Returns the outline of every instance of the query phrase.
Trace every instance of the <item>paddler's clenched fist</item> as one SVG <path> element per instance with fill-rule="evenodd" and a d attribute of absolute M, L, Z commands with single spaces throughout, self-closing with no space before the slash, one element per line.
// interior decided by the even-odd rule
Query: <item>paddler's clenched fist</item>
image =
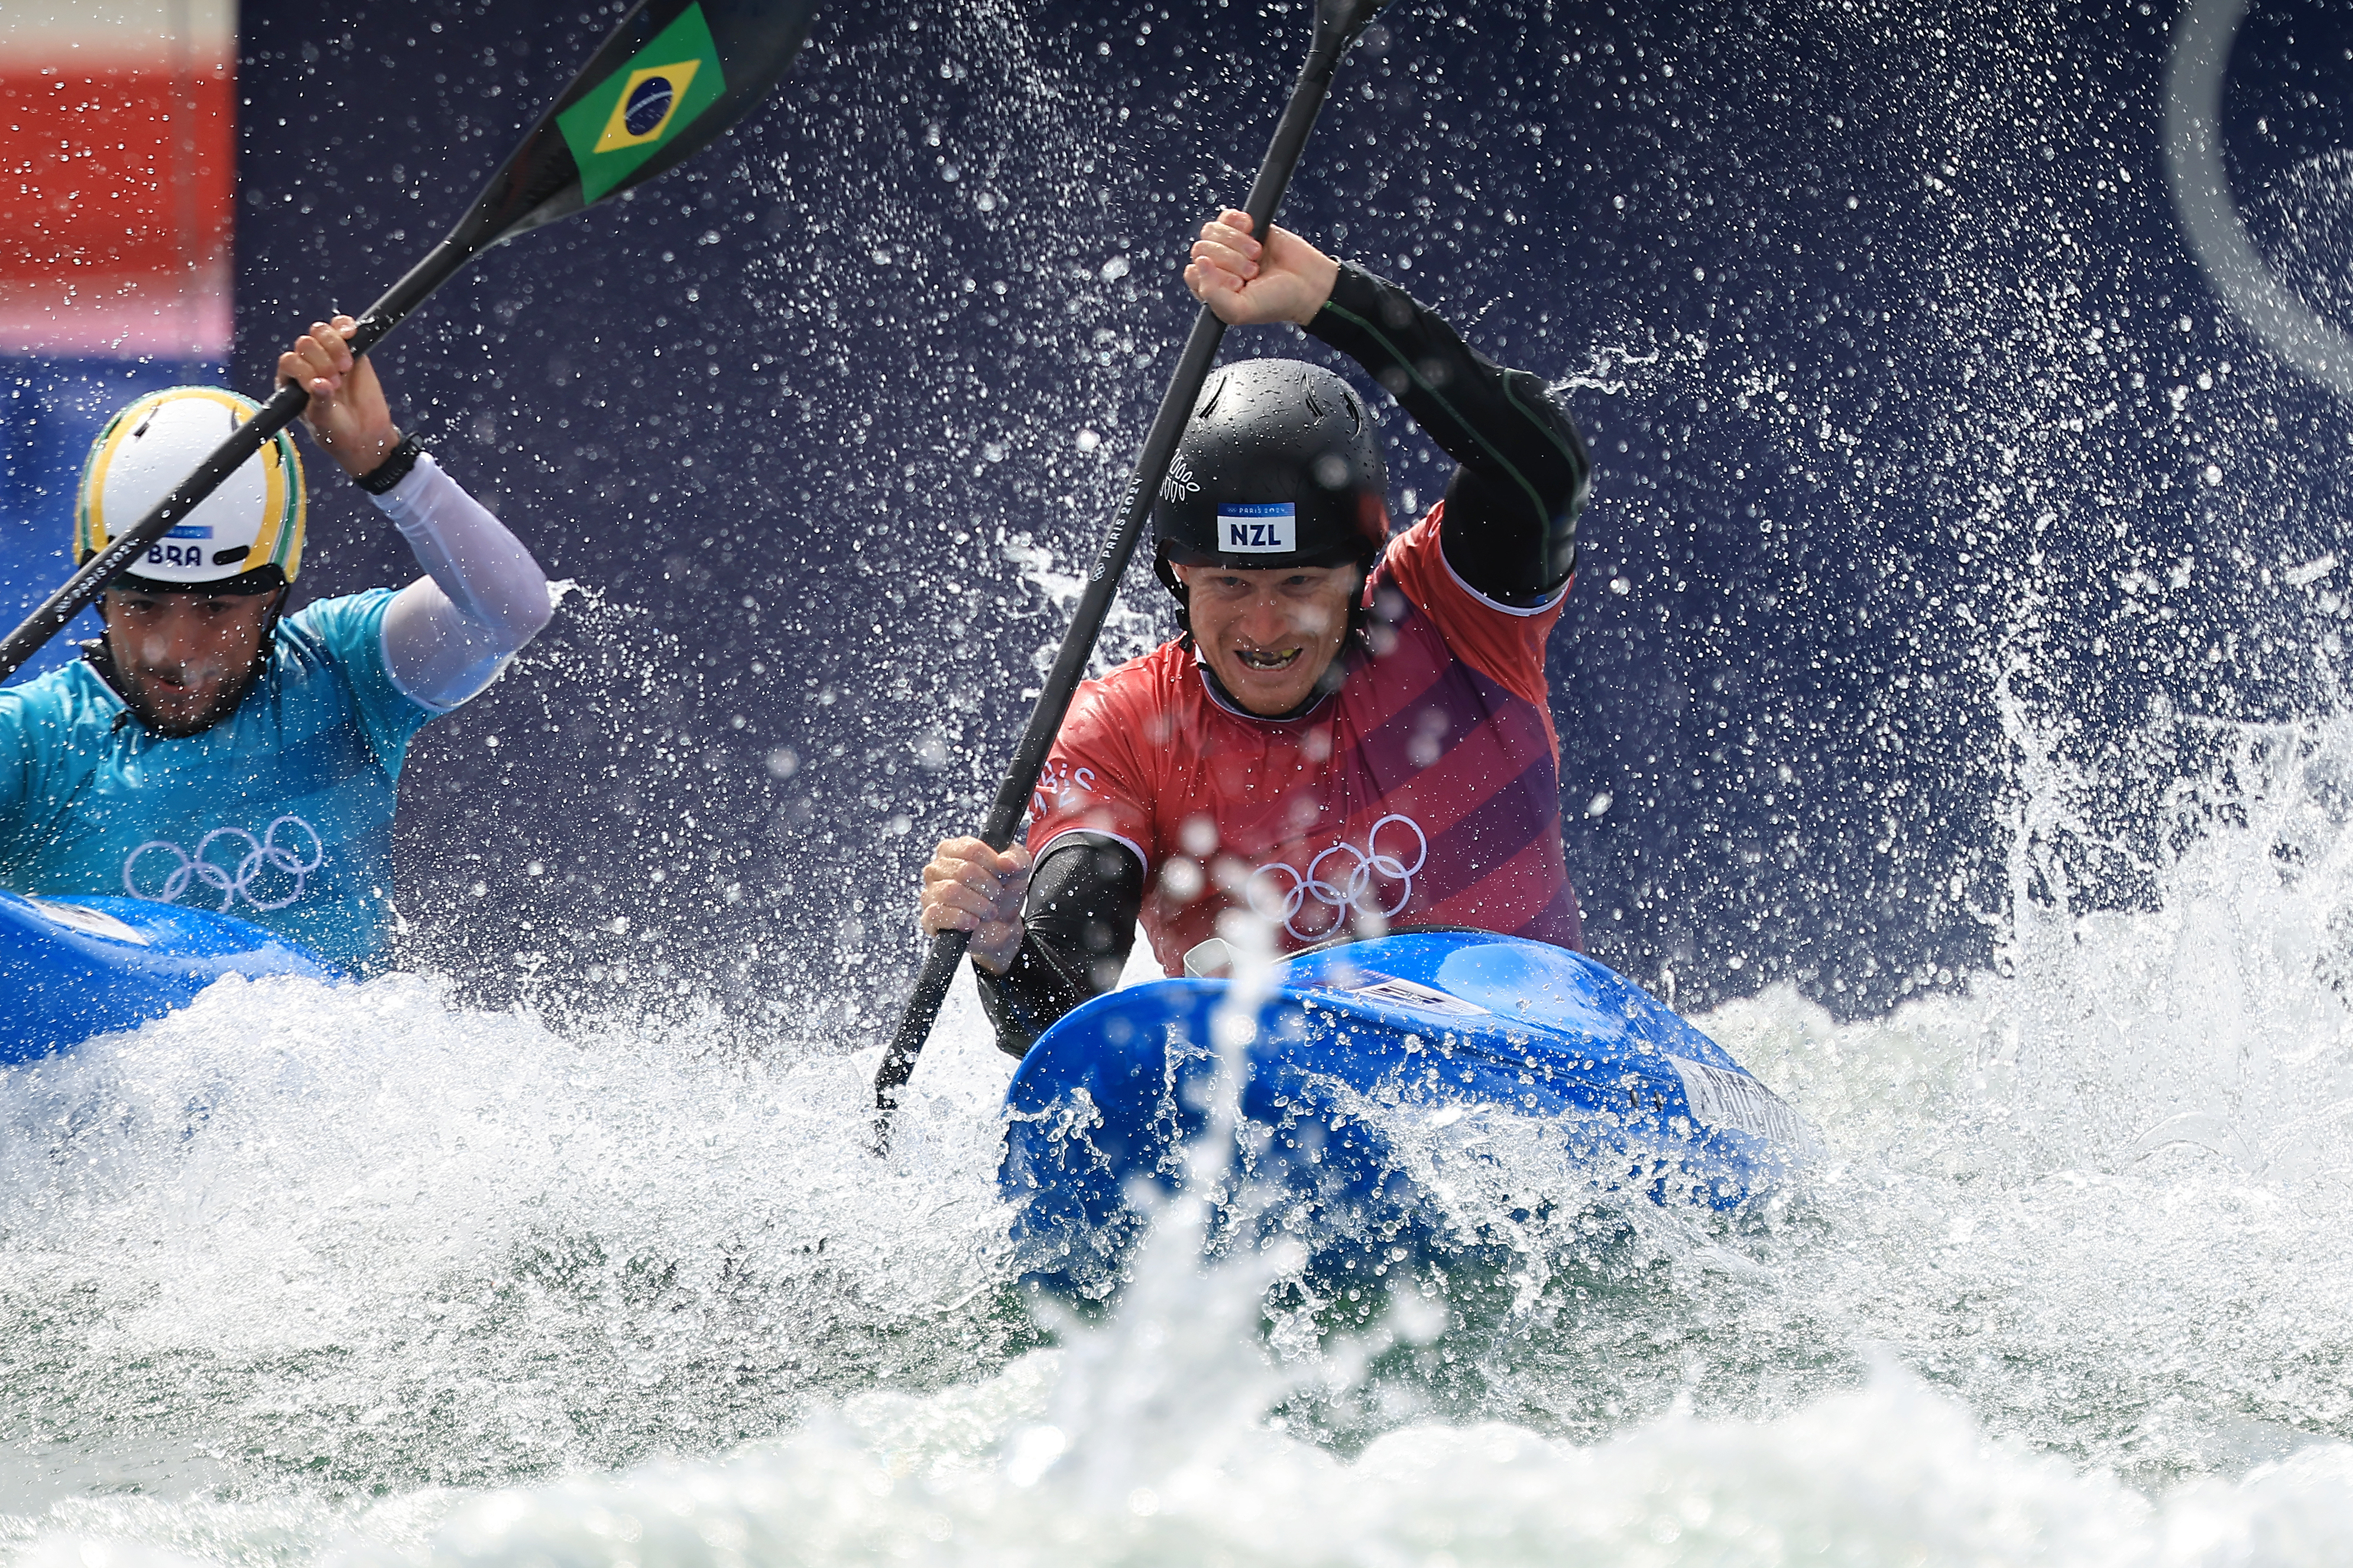
<path fill-rule="evenodd" d="M 1027 848 L 1018 844 L 1000 855 L 974 837 L 942 841 L 923 870 L 920 907 L 920 926 L 926 934 L 958 929 L 974 933 L 968 950 L 976 963 L 994 974 L 1003 973 L 1020 947 L 1024 932 L 1022 909 L 1032 862 Z"/>
<path fill-rule="evenodd" d="M 358 323 L 343 314 L 328 322 L 317 322 L 279 360 L 278 384 L 300 384 L 311 396 L 303 416 L 318 442 L 349 475 L 358 478 L 380 467 L 400 441 L 375 372 L 364 356 L 353 356 L 345 340 Z"/>
<path fill-rule="evenodd" d="M 1265 245 L 1252 237 L 1252 219 L 1244 212 L 1229 208 L 1202 228 L 1183 277 L 1190 291 L 1229 325 L 1288 321 L 1308 325 L 1329 298 L 1339 270 L 1335 261 L 1296 235 L 1274 226 Z"/>

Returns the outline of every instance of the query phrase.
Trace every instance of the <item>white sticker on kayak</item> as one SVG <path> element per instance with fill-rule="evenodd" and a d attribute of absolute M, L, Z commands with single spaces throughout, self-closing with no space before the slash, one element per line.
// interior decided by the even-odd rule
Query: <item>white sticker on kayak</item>
<path fill-rule="evenodd" d="M 1711 1126 L 1727 1126 L 1788 1144 L 1803 1145 L 1810 1141 L 1798 1117 L 1769 1089 L 1746 1074 L 1669 1056 L 1668 1059 L 1681 1075 L 1691 1111 L 1696 1121 Z"/>
<path fill-rule="evenodd" d="M 96 909 L 36 898 L 26 900 L 53 922 L 84 933 L 144 946 L 153 945 L 148 936 L 113 916 Z"/>
<path fill-rule="evenodd" d="M 1366 970 L 1360 973 L 1366 983 L 1345 987 L 1348 994 L 1428 1011 L 1464 1016 L 1487 1015 L 1490 1010 L 1441 991 L 1407 980 L 1388 977 Z"/>

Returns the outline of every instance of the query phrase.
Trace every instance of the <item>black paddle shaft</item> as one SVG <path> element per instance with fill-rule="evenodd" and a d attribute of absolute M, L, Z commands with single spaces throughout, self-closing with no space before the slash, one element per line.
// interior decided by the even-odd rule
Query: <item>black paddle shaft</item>
<path fill-rule="evenodd" d="M 1226 326 L 1206 304 L 1196 318 L 1132 475 L 1120 516 L 1104 541 L 1070 627 L 1031 713 L 979 837 L 999 853 L 1011 843 L 1134 552 L 1222 340 Z M 1303 155 L 1343 55 L 1388 0 L 1319 0 L 1309 54 L 1243 205 L 1262 241 Z M 970 932 L 948 930 L 935 934 L 894 1037 L 881 1061 L 875 1082 L 879 1135 L 887 1140 L 888 1120 L 924 1045 L 970 940 Z"/>
<path fill-rule="evenodd" d="M 473 205 L 445 239 L 361 316 L 348 344 L 354 356 L 365 353 L 470 260 L 488 247 L 652 179 L 691 156 L 762 100 L 796 56 L 814 16 L 818 0 L 639 0 L 495 174 Z M 0 681 L 11 675 L 181 519 L 185 517 L 308 405 L 303 387 L 280 386 L 255 416 L 240 426 L 135 526 L 110 542 L 0 643 Z M 624 120 L 621 100 L 633 86 L 649 89 L 655 120 L 649 130 Z"/>

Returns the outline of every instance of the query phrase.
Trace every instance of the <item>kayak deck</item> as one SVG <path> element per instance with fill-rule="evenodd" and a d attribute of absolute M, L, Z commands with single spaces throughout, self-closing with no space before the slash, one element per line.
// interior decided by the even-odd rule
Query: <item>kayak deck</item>
<path fill-rule="evenodd" d="M 1792 1111 L 1713 1041 L 1610 969 L 1566 950 L 1483 932 L 1408 933 L 1300 955 L 1280 965 L 1250 1040 L 1236 1054 L 1241 1082 L 1223 1084 L 1212 1023 L 1232 989 L 1226 980 L 1161 981 L 1096 997 L 1053 1026 L 1026 1056 L 1008 1093 L 1008 1139 L 999 1190 L 1016 1204 L 1015 1241 L 1025 1276 L 1058 1292 L 1093 1296 L 1110 1290 L 1143 1221 L 1144 1185 L 1174 1192 L 1221 1090 L 1240 1106 L 1226 1202 L 1250 1192 L 1261 1230 L 1285 1229 L 1305 1240 L 1322 1276 L 1379 1272 L 1406 1257 L 1443 1258 L 1482 1244 L 1451 1217 L 1450 1173 L 1473 1180 L 1494 1146 L 1535 1143 L 1569 1184 L 1641 1194 L 1654 1202 L 1733 1211 L 1777 1192 L 1803 1163 L 1810 1135 Z"/>
<path fill-rule="evenodd" d="M 29 898 L 0 889 L 0 991 L 12 1004 L 0 1016 L 0 1067 L 31 1060 L 71 1047 L 99 1034 L 133 1027 L 191 1004 L 202 991 L 225 975 L 296 974 L 324 980 L 341 978 L 334 970 L 271 931 L 224 914 L 142 900 L 114 897 Z"/>

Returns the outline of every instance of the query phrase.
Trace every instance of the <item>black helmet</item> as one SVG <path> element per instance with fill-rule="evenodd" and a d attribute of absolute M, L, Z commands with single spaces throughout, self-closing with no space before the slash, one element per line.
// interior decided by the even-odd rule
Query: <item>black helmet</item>
<path fill-rule="evenodd" d="M 1299 361 L 1262 359 L 1237 363 L 1215 372 L 1192 413 L 1153 510 L 1159 576 L 1175 589 L 1169 563 L 1212 564 L 1238 570 L 1374 563 L 1386 542 L 1388 527 L 1386 466 L 1371 410 L 1348 384 L 1326 369 Z"/>

